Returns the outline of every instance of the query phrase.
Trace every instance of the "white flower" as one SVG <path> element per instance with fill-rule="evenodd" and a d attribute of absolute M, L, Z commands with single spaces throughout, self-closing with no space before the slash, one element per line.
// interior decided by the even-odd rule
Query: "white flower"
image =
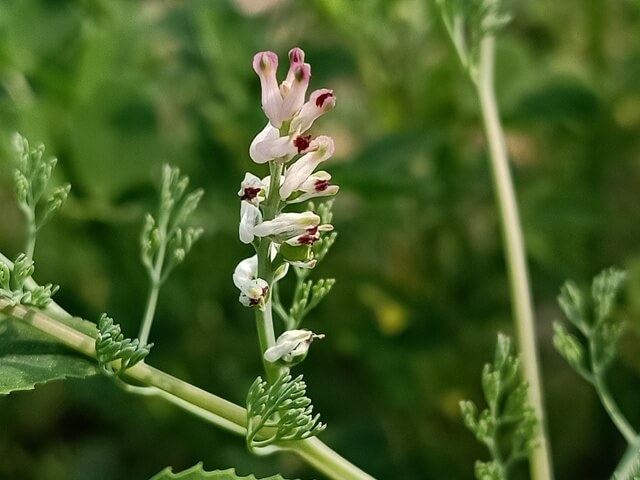
<path fill-rule="evenodd" d="M 287 200 L 287 202 L 291 204 L 304 202 L 312 198 L 336 195 L 339 190 L 339 186 L 330 183 L 331 175 L 325 171 L 319 171 L 312 174 L 298 187 L 297 192 L 301 192 L 299 196 Z"/>
<path fill-rule="evenodd" d="M 249 151 L 250 158 L 255 162 L 261 164 L 276 159 L 285 163 L 296 155 L 302 154 L 310 150 L 312 146 L 311 135 L 306 135 L 298 134 L 287 136 L 281 136 L 278 129 L 267 123 L 264 129 L 255 137 L 250 146 Z"/>
<path fill-rule="evenodd" d="M 300 134 L 310 129 L 315 120 L 325 113 L 334 108 L 335 104 L 335 97 L 332 90 L 326 89 L 320 89 L 311 93 L 309 100 L 302 107 L 292 120 L 290 126 L 289 133 L 297 132 Z"/>
<path fill-rule="evenodd" d="M 264 359 L 269 362 L 274 363 L 282 363 L 286 365 L 291 366 L 303 360 L 306 356 L 310 346 L 314 339 L 320 339 L 325 337 L 321 334 L 316 334 L 308 330 L 292 330 L 286 331 L 278 337 L 275 345 L 267 349 L 264 353 Z"/>
<path fill-rule="evenodd" d="M 235 285 L 240 291 L 239 301 L 245 306 L 257 306 L 262 309 L 265 303 L 265 299 L 268 292 L 269 286 L 265 280 L 257 277 L 258 259 L 256 254 L 254 256 L 243 260 L 238 264 L 233 274 L 233 281 Z"/>
<path fill-rule="evenodd" d="M 334 152 L 334 143 L 332 138 L 327 136 L 318 136 L 312 143 L 313 147 L 313 151 L 304 155 L 288 168 L 285 174 L 285 179 L 279 191 L 281 199 L 285 200 L 307 180 L 320 163 L 330 158 Z"/>
<path fill-rule="evenodd" d="M 295 237 L 286 240 L 286 243 L 292 246 L 297 246 L 302 245 L 311 246 L 320 239 L 320 231 L 333 231 L 333 225 L 329 224 L 323 224 L 315 227 L 311 227 L 307 229 L 304 233 Z"/>
<path fill-rule="evenodd" d="M 238 191 L 238 195 L 242 201 L 246 201 L 257 207 L 266 197 L 267 188 L 265 185 L 263 180 L 261 180 L 256 176 L 248 172 L 247 172 L 241 184 L 240 190 Z"/>
<path fill-rule="evenodd" d="M 278 86 L 276 77 L 278 62 L 278 58 L 274 52 L 259 52 L 254 56 L 253 67 L 260 79 L 262 91 L 262 101 L 263 109 L 269 121 L 265 127 L 252 141 L 249 151 L 250 156 L 257 164 L 275 160 L 287 162 L 296 155 L 299 155 L 311 150 L 311 135 L 303 135 L 312 125 L 317 118 L 333 108 L 335 104 L 335 97 L 332 90 L 320 89 L 313 92 L 305 104 L 305 97 L 310 77 L 310 66 L 304 62 L 304 52 L 297 47 L 289 51 L 290 66 L 286 79 Z M 282 122 L 290 122 L 287 130 L 281 133 Z"/>
<path fill-rule="evenodd" d="M 254 70 L 260 78 L 262 94 L 262 104 L 264 112 L 273 127 L 279 129 L 284 121 L 288 121 L 303 105 L 311 74 L 310 65 L 304 62 L 304 53 L 301 49 L 295 48 L 289 52 L 290 66 L 286 79 L 279 87 L 276 76 L 278 64 L 278 58 L 276 54 L 270 51 L 260 52 L 254 56 L 253 65 Z"/>
<path fill-rule="evenodd" d="M 282 213 L 278 215 L 272 220 L 266 221 L 256 225 L 253 229 L 253 235 L 260 237 L 272 237 L 276 240 L 282 241 L 305 234 L 309 228 L 319 227 L 320 217 L 312 212 L 308 211 L 300 213 Z"/>
<path fill-rule="evenodd" d="M 243 243 L 248 244 L 254 240 L 254 227 L 262 221 L 262 215 L 260 209 L 252 203 L 243 200 L 241 203 L 241 207 L 239 229 L 239 238 Z"/>

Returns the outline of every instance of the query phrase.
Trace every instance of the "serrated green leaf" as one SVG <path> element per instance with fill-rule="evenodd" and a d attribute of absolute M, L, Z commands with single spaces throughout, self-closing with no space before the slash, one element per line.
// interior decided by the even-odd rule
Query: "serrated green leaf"
<path fill-rule="evenodd" d="M 60 344 L 53 341 L 45 334 L 21 322 L 2 317 L 0 321 L 0 395 L 6 395 L 14 391 L 33 390 L 37 385 L 68 378 L 85 378 L 98 373 L 95 364 L 88 359 L 80 356 Z"/>
<path fill-rule="evenodd" d="M 254 475 L 244 476 L 238 476 L 235 471 L 235 469 L 219 470 L 208 472 L 203 469 L 202 463 L 198 463 L 197 465 L 181 472 L 173 474 L 171 466 L 166 468 L 150 479 L 151 480 L 258 480 Z M 286 480 L 280 475 L 273 475 L 275 476 L 264 477 L 259 480 Z"/>

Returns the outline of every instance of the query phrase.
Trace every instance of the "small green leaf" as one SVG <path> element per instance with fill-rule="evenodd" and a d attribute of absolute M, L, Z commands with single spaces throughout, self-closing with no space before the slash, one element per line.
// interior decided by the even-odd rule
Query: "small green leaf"
<path fill-rule="evenodd" d="M 506 480 L 503 468 L 495 461 L 487 462 L 477 461 L 475 465 L 475 475 L 477 480 Z"/>
<path fill-rule="evenodd" d="M 51 340 L 47 335 L 24 323 L 7 318 L 0 318 L 0 395 L 5 395 L 15 391 L 28 390 L 34 389 L 37 385 L 68 378 L 85 378 L 97 373 L 96 365 L 88 359 L 80 356 L 63 346 Z"/>
<path fill-rule="evenodd" d="M 252 475 L 246 476 L 238 476 L 235 471 L 235 469 L 219 470 L 208 472 L 203 469 L 202 463 L 199 463 L 193 467 L 178 473 L 173 473 L 172 468 L 168 467 L 163 470 L 149 480 L 286 480 L 281 475 L 277 475 L 266 477 L 259 479 Z"/>
<path fill-rule="evenodd" d="M 612 268 L 605 270 L 595 277 L 592 284 L 592 296 L 594 304 L 595 318 L 597 323 L 607 320 L 613 309 L 616 297 L 621 289 L 627 277 L 625 272 Z"/>
<path fill-rule="evenodd" d="M 301 374 L 293 380 L 290 374 L 279 376 L 277 381 L 270 385 L 259 377 L 253 383 L 247 396 L 247 445 L 252 451 L 275 443 L 296 440 L 301 440 L 315 436 L 324 430 L 326 425 L 319 421 L 319 414 L 313 415 L 313 407 L 310 400 L 306 395 L 306 385 Z M 265 438 L 257 439 L 264 427 L 272 427 L 272 431 Z"/>
<path fill-rule="evenodd" d="M 556 349 L 574 369 L 584 376 L 586 369 L 586 354 L 582 345 L 574 335 L 569 334 L 564 326 L 558 322 L 554 322 L 553 326 L 554 330 L 553 342 Z"/>
<path fill-rule="evenodd" d="M 582 293 L 577 285 L 571 281 L 567 281 L 562 287 L 558 300 L 559 304 L 569 321 L 577 327 L 580 331 L 586 335 L 588 334 L 589 328 L 586 318 L 586 302 Z"/>

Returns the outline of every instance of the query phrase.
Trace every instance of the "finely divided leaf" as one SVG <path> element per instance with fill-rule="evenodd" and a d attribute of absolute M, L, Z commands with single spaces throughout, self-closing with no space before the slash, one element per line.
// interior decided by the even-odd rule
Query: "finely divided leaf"
<path fill-rule="evenodd" d="M 247 476 L 238 476 L 233 469 L 210 471 L 212 472 L 207 472 L 202 468 L 202 463 L 199 463 L 191 468 L 178 473 L 173 473 L 171 467 L 168 467 L 150 479 L 153 480 L 257 480 L 255 476 L 251 475 Z M 273 475 L 259 480 L 287 480 L 279 475 Z"/>
<path fill-rule="evenodd" d="M 96 374 L 97 370 L 95 364 L 87 358 L 82 357 L 65 347 L 51 340 L 47 335 L 28 325 L 5 317 L 0 314 L 0 395 L 6 395 L 15 391 L 34 389 L 36 385 L 69 378 L 83 378 Z"/>

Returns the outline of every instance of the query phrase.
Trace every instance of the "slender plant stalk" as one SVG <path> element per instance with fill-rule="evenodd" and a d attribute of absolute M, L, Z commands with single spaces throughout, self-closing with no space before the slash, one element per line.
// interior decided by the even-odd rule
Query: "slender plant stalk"
<path fill-rule="evenodd" d="M 275 336 L 272 313 L 272 292 L 269 292 L 263 310 L 257 309 L 255 315 L 261 356 L 267 380 L 271 384 L 279 378 L 282 369 L 265 360 L 263 355 L 266 350 L 275 344 Z M 270 183 L 269 192 L 264 204 L 264 221 L 272 220 L 277 215 L 280 201 L 279 194 L 280 178 L 282 174 L 283 164 L 278 162 L 270 162 Z M 274 274 L 271 264 L 271 241 L 266 237 L 261 239 L 257 253 L 258 257 L 258 277 L 264 279 L 272 287 Z"/>
<path fill-rule="evenodd" d="M 31 211 L 28 216 L 28 235 L 25 249 L 25 253 L 29 260 L 33 260 L 35 250 L 37 234 L 37 228 L 35 223 L 35 219 Z"/>
<path fill-rule="evenodd" d="M 244 408 L 148 365 L 143 361 L 126 370 L 125 374 L 127 378 L 162 391 L 160 397 L 219 427 L 236 434 L 246 435 L 247 415 Z M 6 315 L 16 320 L 22 321 L 47 334 L 62 344 L 91 358 L 95 358 L 95 339 L 60 322 L 47 313 L 20 305 L 13 306 L 6 300 L 0 298 L 0 310 Z M 313 438 L 305 440 L 289 442 L 281 447 L 296 454 L 333 480 L 371 480 L 372 477 L 349 462 L 318 439 Z M 57 306 L 56 310 L 69 315 Z"/>
<path fill-rule="evenodd" d="M 144 313 L 139 335 L 138 337 L 142 345 L 147 344 L 156 309 L 159 294 L 160 286 L 159 282 L 152 280 L 150 289 L 145 308 L 145 313 Z"/>
<path fill-rule="evenodd" d="M 606 384 L 602 375 L 598 372 L 594 372 L 593 380 L 593 384 L 604 408 L 616 427 L 629 445 L 631 446 L 638 443 L 638 434 L 630 424 L 624 415 L 620 410 L 615 400 L 611 394 Z"/>
<path fill-rule="evenodd" d="M 523 238 L 515 194 L 509 168 L 504 133 L 500 122 L 495 94 L 494 75 L 495 40 L 493 35 L 486 35 L 481 42 L 479 70 L 476 85 L 481 107 L 486 136 L 489 148 L 492 174 L 500 213 L 512 303 L 518 341 L 522 354 L 523 370 L 524 376 L 529 385 L 528 393 L 530 402 L 535 411 L 540 423 L 539 446 L 532 454 L 531 469 L 532 477 L 537 480 L 551 480 L 553 476 L 551 464 L 550 449 L 547 434 L 537 352 L 535 327 Z"/>
<path fill-rule="evenodd" d="M 329 447 L 317 438 L 314 437 L 297 443 L 294 451 L 311 465 L 328 475 L 332 478 L 338 480 L 373 480 L 373 478 L 337 454 Z M 326 472 L 331 470 L 331 476 Z"/>
<path fill-rule="evenodd" d="M 610 480 L 633 480 L 633 476 L 640 466 L 640 436 L 638 436 L 633 443 L 630 443 L 624 455 Z"/>
<path fill-rule="evenodd" d="M 154 318 L 160 289 L 162 282 L 162 271 L 164 263 L 166 251 L 167 219 L 159 226 L 159 232 L 161 239 L 156 260 L 150 273 L 150 288 L 141 325 L 140 331 L 138 337 L 142 346 L 148 343 L 151 328 Z"/>
<path fill-rule="evenodd" d="M 279 368 L 272 363 L 264 359 L 264 351 L 275 344 L 275 336 L 272 315 L 272 304 L 270 299 L 265 303 L 264 310 L 256 309 L 255 318 L 256 316 L 256 324 L 260 348 L 260 354 L 267 379 L 270 384 L 276 381 L 279 377 Z"/>

